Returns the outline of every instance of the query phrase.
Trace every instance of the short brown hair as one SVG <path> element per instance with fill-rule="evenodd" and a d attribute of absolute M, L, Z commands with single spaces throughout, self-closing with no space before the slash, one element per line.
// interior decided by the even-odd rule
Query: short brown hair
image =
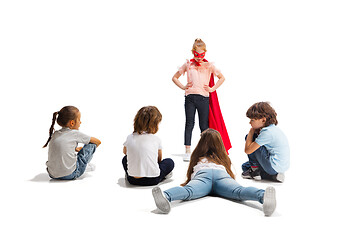
<path fill-rule="evenodd" d="M 134 133 L 142 134 L 144 132 L 155 134 L 158 130 L 158 126 L 162 119 L 162 115 L 156 106 L 145 106 L 140 109 L 137 113 L 134 119 Z"/>
<path fill-rule="evenodd" d="M 277 114 L 273 108 L 271 107 L 269 102 L 258 102 L 254 104 L 247 110 L 246 115 L 248 118 L 253 119 L 260 119 L 264 117 L 266 118 L 265 127 L 269 126 L 269 125 L 273 124 L 277 125 L 279 123 L 278 122 L 276 118 Z"/>

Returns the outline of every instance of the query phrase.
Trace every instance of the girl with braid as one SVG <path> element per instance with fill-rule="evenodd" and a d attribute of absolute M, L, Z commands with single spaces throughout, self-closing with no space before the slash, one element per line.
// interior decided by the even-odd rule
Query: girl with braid
<path fill-rule="evenodd" d="M 59 112 L 54 112 L 51 126 L 49 132 L 49 137 L 46 143 L 43 147 L 49 146 L 48 156 L 48 160 L 46 163 L 49 176 L 54 179 L 67 180 L 72 180 L 81 176 L 85 171 L 87 165 L 91 160 L 96 149 L 102 142 L 98 139 L 87 135 L 80 132 L 79 129 L 81 122 L 81 113 L 75 106 L 65 106 Z M 54 132 L 54 127 L 55 121 L 63 128 Z M 79 143 L 86 144 L 82 147 L 78 147 Z"/>

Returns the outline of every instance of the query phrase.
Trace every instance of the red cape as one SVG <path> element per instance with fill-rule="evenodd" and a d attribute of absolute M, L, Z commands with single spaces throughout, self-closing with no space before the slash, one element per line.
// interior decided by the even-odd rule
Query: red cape
<path fill-rule="evenodd" d="M 215 91 L 211 93 L 210 92 L 209 101 L 209 128 L 211 128 L 217 130 L 221 135 L 225 148 L 228 154 L 228 150 L 232 147 L 231 144 L 225 124 L 222 115 L 216 91 Z M 209 87 L 213 87 L 215 85 L 214 81 L 214 77 L 212 73 L 211 75 L 209 85 Z"/>

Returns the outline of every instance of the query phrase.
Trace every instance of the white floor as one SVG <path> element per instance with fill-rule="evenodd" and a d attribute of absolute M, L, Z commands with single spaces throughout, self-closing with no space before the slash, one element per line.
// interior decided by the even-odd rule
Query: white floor
<path fill-rule="evenodd" d="M 360 167 L 357 151 L 359 143 L 359 122 L 360 36 L 359 32 L 360 4 L 356 1 L 327 1 L 323 0 L 301 1 L 142 1 L 19 1 L 0 1 L 0 150 L 0 239 L 158 239 L 243 239 L 247 238 L 280 239 L 323 239 L 327 238 L 358 239 L 359 195 L 359 181 L 357 174 Z M 206 58 L 217 66 L 227 79 L 217 91 L 222 111 L 233 147 L 229 154 L 241 185 L 262 188 L 272 185 L 276 188 L 278 207 L 270 219 L 263 216 L 260 204 L 249 202 L 240 203 L 210 196 L 190 202 L 174 203 L 170 215 L 156 215 L 150 188 L 132 187 L 125 184 L 121 163 L 123 142 L 132 131 L 132 121 L 138 109 L 146 105 L 156 105 L 164 115 L 157 135 L 163 140 L 164 157 L 173 157 L 176 165 L 173 178 L 160 186 L 164 190 L 184 182 L 187 165 L 181 158 L 171 155 L 183 153 L 184 93 L 170 80 L 179 67 L 191 56 L 191 47 L 196 37 L 202 38 L 207 44 Z M 245 161 L 244 136 L 250 130 L 245 111 L 257 101 L 270 101 L 278 114 L 279 126 L 289 138 L 291 153 L 291 166 L 284 183 L 258 182 L 241 179 L 241 164 Z M 78 106 L 82 114 L 81 131 L 102 140 L 93 160 L 97 169 L 78 180 L 65 182 L 50 181 L 45 171 L 48 150 L 40 147 L 46 142 L 53 112 L 66 105 Z M 199 140 L 199 131 L 196 124 L 193 136 L 193 146 Z M 182 76 L 180 80 L 184 83 L 187 76 Z"/>
<path fill-rule="evenodd" d="M 22 217 L 14 220 L 26 228 L 28 232 L 42 236 L 53 235 L 55 231 L 57 239 L 68 235 L 100 237 L 103 233 L 108 238 L 112 239 L 123 235 L 124 231 L 136 233 L 136 238 L 159 234 L 155 229 L 160 227 L 164 233 L 173 233 L 177 236 L 186 236 L 190 233 L 181 230 L 189 228 L 189 231 L 200 235 L 209 224 L 214 224 L 219 230 L 204 233 L 204 235 L 213 236 L 232 235 L 234 231 L 239 231 L 253 222 L 260 225 L 268 223 L 269 228 L 278 221 L 282 222 L 286 219 L 291 219 L 292 212 L 297 210 L 290 203 L 296 191 L 292 190 L 293 182 L 290 172 L 287 177 L 286 183 L 257 182 L 249 180 L 237 179 L 243 186 L 253 186 L 261 188 L 271 185 L 277 189 L 278 207 L 271 219 L 264 217 L 261 204 L 254 202 L 237 202 L 215 197 L 207 197 L 197 200 L 186 202 L 176 202 L 172 204 L 172 210 L 169 215 L 158 215 L 151 193 L 152 187 L 138 187 L 129 185 L 125 180 L 123 171 L 120 166 L 120 160 L 110 169 L 99 159 L 101 155 L 99 147 L 99 155 L 95 155 L 94 160 L 97 164 L 96 171 L 87 173 L 80 180 L 66 182 L 50 180 L 45 172 L 35 173 L 33 177 L 21 183 L 19 187 L 22 191 L 17 193 L 17 199 L 12 199 L 10 207 Z M 161 183 L 160 188 L 165 189 L 176 186 L 183 182 L 188 164 L 178 157 L 174 157 L 176 164 L 173 178 Z M 64 227 L 69 230 L 67 234 L 58 230 Z M 195 226 L 199 227 L 199 231 L 194 230 Z M 78 232 L 81 228 L 83 232 Z"/>
<path fill-rule="evenodd" d="M 270 185 L 276 188 L 278 206 L 272 217 L 264 217 L 260 203 L 252 202 L 237 202 L 215 197 L 207 197 L 193 201 L 172 203 L 172 209 L 169 215 L 157 214 L 150 187 L 139 187 L 131 186 L 124 180 L 124 173 L 121 166 L 121 156 L 112 159 L 105 153 L 105 144 L 102 150 L 100 146 L 92 162 L 98 167 L 94 172 L 86 173 L 81 179 L 74 181 L 58 181 L 50 180 L 44 170 L 44 166 L 34 166 L 26 171 L 26 180 L 15 172 L 12 178 L 2 183 L 2 210 L 3 226 L 2 235 L 17 239 L 27 237 L 37 239 L 45 239 L 49 238 L 58 239 L 70 238 L 99 239 L 116 239 L 131 235 L 136 239 L 144 238 L 151 239 L 161 236 L 172 236 L 176 239 L 206 237 L 211 239 L 244 236 L 251 237 L 255 233 L 273 239 L 286 239 L 292 236 L 301 237 L 313 237 L 330 236 L 334 234 L 343 234 L 348 236 L 353 230 L 343 233 L 344 224 L 356 209 L 356 205 L 347 207 L 333 199 L 341 199 L 336 192 L 342 192 L 339 186 L 329 187 L 330 182 L 324 180 L 324 185 L 316 181 L 305 174 L 300 174 L 295 170 L 291 170 L 287 173 L 285 183 L 281 184 L 264 181 L 245 180 L 239 177 L 241 170 L 241 161 L 246 158 L 236 158 L 236 149 L 231 150 L 234 168 L 237 172 L 237 180 L 244 186 L 254 186 L 260 188 L 265 188 Z M 176 164 L 173 178 L 161 183 L 160 188 L 165 189 L 179 185 L 184 180 L 188 163 L 182 161 L 181 157 L 173 157 Z M 164 156 L 172 156 L 166 151 Z M 298 161 L 295 156 L 292 161 Z M 354 221 L 350 226 L 356 226 Z"/>

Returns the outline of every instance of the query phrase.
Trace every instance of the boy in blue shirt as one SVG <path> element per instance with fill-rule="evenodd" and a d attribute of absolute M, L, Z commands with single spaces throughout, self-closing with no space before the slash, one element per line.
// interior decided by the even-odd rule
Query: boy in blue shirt
<path fill-rule="evenodd" d="M 289 168 L 290 160 L 290 153 L 288 141 L 284 133 L 276 126 L 278 122 L 276 118 L 277 115 L 274 109 L 266 102 L 259 102 L 252 105 L 247 111 L 246 115 L 250 120 L 251 129 L 246 137 L 245 148 L 245 152 L 250 160 L 242 165 L 243 172 L 241 177 L 248 179 L 253 179 L 257 180 L 266 179 L 280 182 L 284 182 L 284 172 Z"/>

